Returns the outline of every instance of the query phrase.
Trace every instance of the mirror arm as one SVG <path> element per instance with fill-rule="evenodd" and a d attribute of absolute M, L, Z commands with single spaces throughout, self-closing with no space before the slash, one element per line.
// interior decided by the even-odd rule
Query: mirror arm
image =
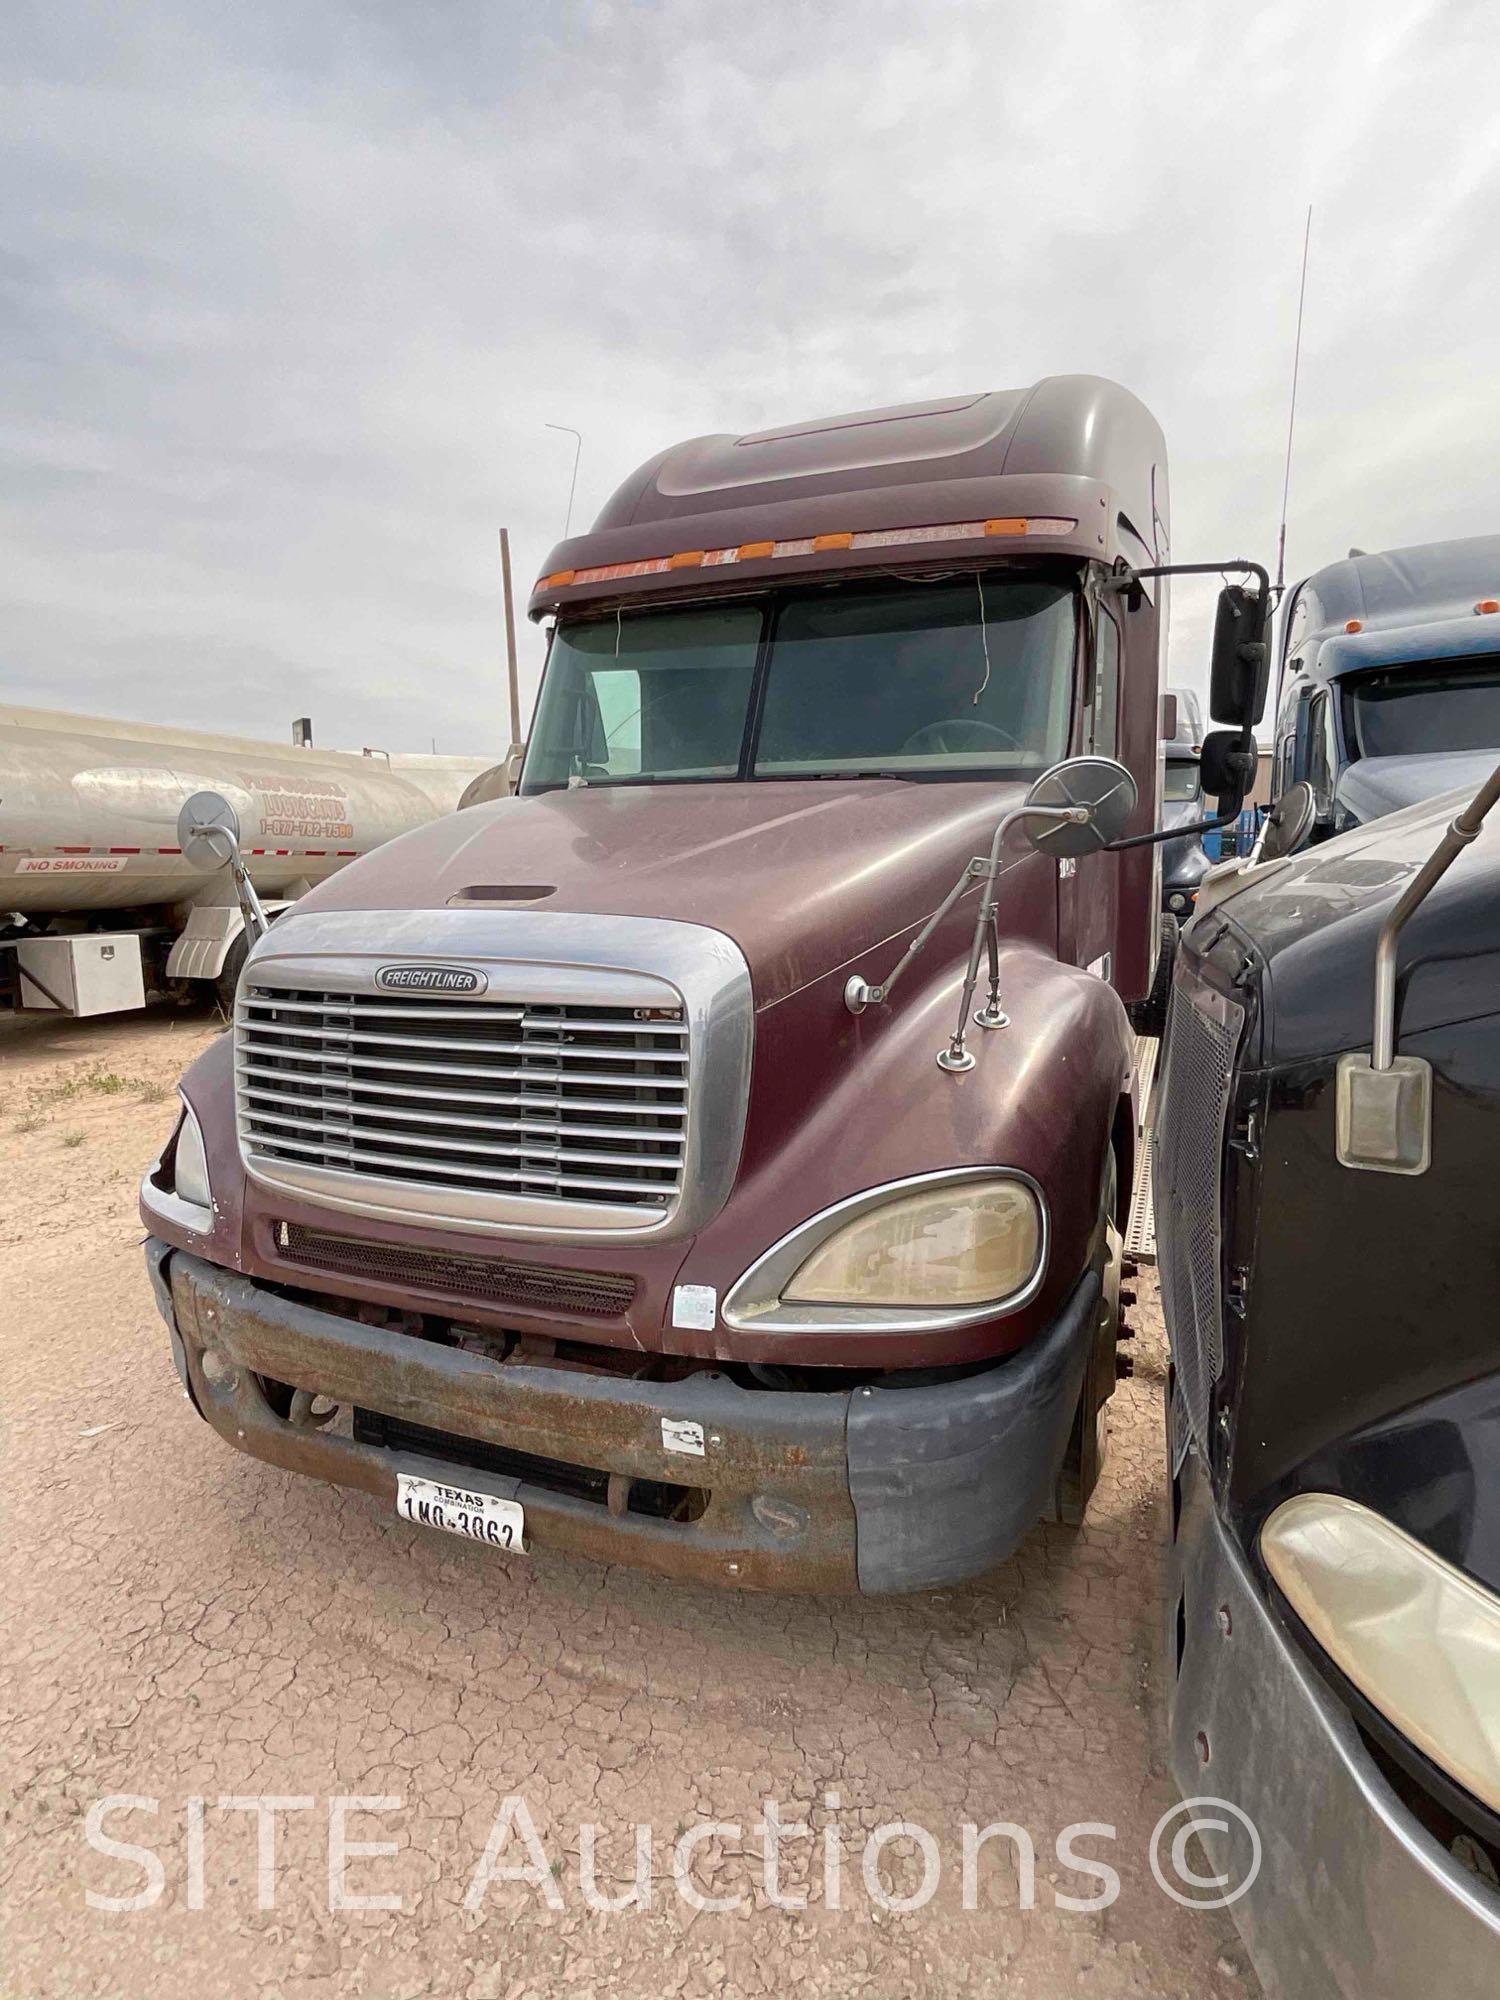
<path fill-rule="evenodd" d="M 1397 950 L 1402 929 L 1461 852 L 1476 838 L 1486 817 L 1500 796 L 1500 767 L 1496 768 L 1448 827 L 1441 841 L 1406 887 L 1380 928 L 1376 952 L 1371 1067 L 1375 1071 L 1390 1070 L 1394 1056 L 1396 1035 Z"/>
<path fill-rule="evenodd" d="M 1243 798 L 1233 810 L 1186 825 L 1167 829 L 1156 829 L 1146 833 L 1121 838 L 1107 844 L 1105 852 L 1115 852 L 1155 844 L 1208 831 L 1219 830 L 1234 823 L 1243 809 Z"/>
<path fill-rule="evenodd" d="M 248 872 L 236 841 L 230 862 L 231 874 L 245 927 L 252 946 L 269 931 L 269 920 Z"/>
<path fill-rule="evenodd" d="M 882 983 L 872 985 L 860 975 L 852 975 L 846 984 L 844 998 L 847 1010 L 858 1016 L 867 1006 L 884 1004 L 904 971 L 925 946 L 933 932 L 977 879 L 984 873 L 987 865 L 981 856 L 970 861 L 954 886 L 939 906 L 925 922 L 892 971 Z"/>
<path fill-rule="evenodd" d="M 1267 570 L 1258 563 L 1243 559 L 1234 559 L 1222 562 L 1169 564 L 1147 567 L 1129 567 L 1115 572 L 1100 583 L 1099 590 L 1102 595 L 1122 594 L 1133 590 L 1138 579 L 1166 576 L 1239 573 L 1256 577 L 1259 581 L 1262 593 L 1269 599 L 1270 581 Z"/>
<path fill-rule="evenodd" d="M 996 910 L 1000 850 L 1008 828 L 1026 818 L 1042 818 L 1062 824 L 1088 824 L 1089 809 L 1021 804 L 1007 813 L 996 828 L 985 872 L 986 890 L 976 921 L 954 1031 L 947 1046 L 936 1056 L 938 1066 L 948 1072 L 961 1072 L 973 1067 L 976 1059 L 965 1045 L 969 1011 L 977 983 L 981 955 L 988 937 L 990 954 L 990 986 L 986 1006 L 975 1015 L 976 1024 L 990 1029 L 1009 1025 L 1000 1003 L 998 938 Z"/>
<path fill-rule="evenodd" d="M 1075 822 L 1088 817 L 1077 809 L 1021 805 L 1005 813 L 997 827 L 988 857 L 973 857 L 949 893 L 923 925 L 885 981 L 873 986 L 859 974 L 852 975 L 844 988 L 844 1003 L 851 1014 L 860 1015 L 868 1006 L 884 1004 L 909 964 L 924 948 L 934 931 L 976 880 L 987 879 L 991 884 L 976 927 L 976 953 L 979 928 L 993 911 L 994 895 L 993 883 L 999 867 L 999 853 L 1006 832 L 1023 818 L 1040 817 L 1063 823 Z"/>

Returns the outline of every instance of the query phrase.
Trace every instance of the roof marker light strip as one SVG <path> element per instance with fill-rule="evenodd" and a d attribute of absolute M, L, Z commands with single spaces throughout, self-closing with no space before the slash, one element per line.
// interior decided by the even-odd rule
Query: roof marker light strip
<path fill-rule="evenodd" d="M 747 561 L 777 559 L 846 550 L 856 551 L 992 538 L 1066 536 L 1077 528 L 1077 519 L 1054 517 L 1010 517 L 888 529 L 830 532 L 800 538 L 752 541 L 728 548 L 680 551 L 668 556 L 554 572 L 541 578 L 538 588 L 549 589 L 616 581 L 669 573 L 678 569 L 725 566 Z"/>

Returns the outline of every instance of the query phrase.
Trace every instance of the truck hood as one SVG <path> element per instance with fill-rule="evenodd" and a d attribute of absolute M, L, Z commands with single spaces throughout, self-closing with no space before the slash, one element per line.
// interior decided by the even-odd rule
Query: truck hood
<path fill-rule="evenodd" d="M 1197 919 L 1187 934 L 1195 951 L 1249 949 L 1267 970 L 1261 1008 L 1264 1065 L 1279 1068 L 1370 1045 L 1376 939 L 1383 919 L 1478 786 L 1467 786 L 1250 871 L 1239 887 Z M 1403 1043 L 1437 1026 L 1495 1012 L 1495 968 L 1500 960 L 1500 814 L 1493 813 L 1414 915 L 1402 937 L 1399 1031 Z M 1481 758 L 1487 776 L 1496 758 Z"/>
<path fill-rule="evenodd" d="M 1500 760 L 1500 746 L 1479 750 L 1362 758 L 1345 769 L 1336 787 L 1336 803 L 1361 824 L 1432 798 L 1460 786 L 1474 791 Z"/>
<path fill-rule="evenodd" d="M 937 905 L 969 857 L 987 848 L 999 817 L 1025 795 L 1019 783 L 868 780 L 582 788 L 506 799 L 470 808 L 390 842 L 301 899 L 298 913 L 358 909 L 389 911 L 462 906 L 663 917 L 704 924 L 732 936 L 751 968 L 757 1006 L 771 1005 L 920 921 Z"/>

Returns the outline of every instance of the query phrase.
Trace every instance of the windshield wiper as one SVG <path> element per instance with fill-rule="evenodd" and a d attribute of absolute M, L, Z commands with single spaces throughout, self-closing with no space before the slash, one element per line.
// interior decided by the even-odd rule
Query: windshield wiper
<path fill-rule="evenodd" d="M 792 781 L 815 780 L 864 779 L 874 778 L 915 781 L 925 774 L 907 771 L 871 767 L 855 769 L 836 768 L 782 773 L 759 771 L 754 774 L 758 781 Z"/>

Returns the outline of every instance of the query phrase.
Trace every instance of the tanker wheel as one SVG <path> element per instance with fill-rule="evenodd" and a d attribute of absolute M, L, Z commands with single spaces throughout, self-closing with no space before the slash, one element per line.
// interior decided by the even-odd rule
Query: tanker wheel
<path fill-rule="evenodd" d="M 1144 1000 L 1131 1005 L 1128 1010 L 1132 1026 L 1138 1035 L 1150 1038 L 1159 1038 L 1164 1035 L 1174 966 L 1180 934 L 1180 926 L 1175 916 L 1164 912 L 1162 919 L 1160 945 L 1153 983 L 1149 994 Z"/>
<path fill-rule="evenodd" d="M 1102 1278 L 1095 1327 L 1070 1435 L 1058 1476 L 1056 1494 L 1056 1518 L 1068 1526 L 1080 1526 L 1107 1455 L 1109 1438 L 1108 1402 L 1116 1387 L 1123 1243 L 1116 1216 L 1118 1182 L 1115 1154 L 1110 1146 L 1092 1264 Z"/>
<path fill-rule="evenodd" d="M 232 1021 L 238 984 L 249 950 L 249 939 L 242 931 L 229 947 L 221 970 L 213 982 L 215 999 L 226 1020 Z"/>

